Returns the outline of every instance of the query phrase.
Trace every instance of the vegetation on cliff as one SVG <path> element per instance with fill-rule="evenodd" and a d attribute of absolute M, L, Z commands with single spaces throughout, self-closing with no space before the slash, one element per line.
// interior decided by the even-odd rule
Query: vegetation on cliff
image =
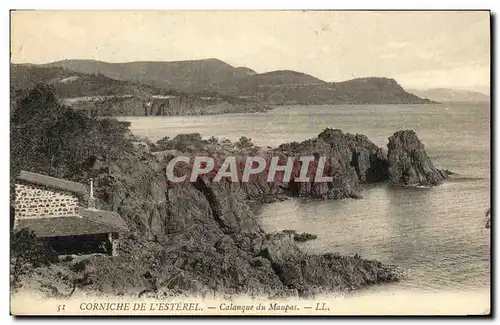
<path fill-rule="evenodd" d="M 10 125 L 11 177 L 17 175 L 21 169 L 79 181 L 85 181 L 90 177 L 86 173 L 98 157 L 107 157 L 111 159 L 131 150 L 133 146 L 125 137 L 129 124 L 112 119 L 102 119 L 90 118 L 81 112 L 69 108 L 60 104 L 52 88 L 46 85 L 38 85 L 22 97 L 16 99 Z"/>

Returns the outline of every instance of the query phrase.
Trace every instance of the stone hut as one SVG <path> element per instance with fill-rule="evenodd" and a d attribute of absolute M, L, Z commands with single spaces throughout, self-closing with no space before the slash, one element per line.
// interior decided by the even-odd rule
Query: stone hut
<path fill-rule="evenodd" d="M 101 252 L 114 256 L 118 254 L 120 233 L 128 231 L 127 225 L 118 213 L 96 209 L 93 191 L 93 181 L 90 182 L 90 193 L 88 193 L 86 185 L 40 174 L 25 171 L 21 171 L 16 181 L 15 188 L 14 215 L 14 230 L 25 228 L 33 230 L 39 238 L 45 239 L 57 251 L 62 254 L 84 254 Z"/>

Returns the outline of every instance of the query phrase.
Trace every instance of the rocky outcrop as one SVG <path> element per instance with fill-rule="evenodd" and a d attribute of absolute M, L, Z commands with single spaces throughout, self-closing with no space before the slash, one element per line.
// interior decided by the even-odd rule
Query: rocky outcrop
<path fill-rule="evenodd" d="M 308 255 L 301 252 L 294 243 L 293 234 L 289 231 L 268 234 L 262 246 L 261 256 L 269 260 L 273 269 L 285 286 L 297 290 L 299 296 L 308 296 L 327 291 L 343 291 L 366 286 L 371 284 L 396 281 L 400 272 L 396 267 L 384 265 L 380 262 L 365 260 L 358 255 L 352 257 L 342 256 L 338 254 Z"/>
<path fill-rule="evenodd" d="M 389 182 L 394 185 L 409 186 L 427 186 L 440 184 L 444 179 L 448 178 L 449 171 L 441 170 L 436 168 L 427 154 L 423 145 L 413 130 L 402 130 L 395 133 L 389 138 L 388 149 L 388 166 Z"/>
<path fill-rule="evenodd" d="M 277 151 L 286 155 L 304 156 L 327 157 L 327 162 L 324 176 L 330 176 L 334 179 L 330 182 L 315 182 L 313 177 L 312 182 L 300 183 L 291 181 L 285 188 L 294 196 L 330 199 L 359 198 L 361 189 L 360 184 L 367 183 L 381 182 L 387 179 L 387 162 L 383 151 L 373 143 L 364 135 L 344 133 L 340 130 L 327 128 L 317 138 L 308 140 L 301 143 L 296 142 L 282 145 L 278 147 Z M 312 175 L 316 174 L 314 168 Z"/>
<path fill-rule="evenodd" d="M 284 144 L 273 150 L 266 152 L 267 156 L 279 155 L 290 157 L 312 156 L 317 158 L 310 164 L 310 182 L 295 182 L 294 178 L 299 175 L 295 172 L 288 184 L 277 180 L 272 183 L 266 182 L 267 170 L 251 179 L 249 183 L 241 185 L 250 197 L 267 197 L 272 202 L 279 195 L 286 194 L 291 196 L 326 199 L 361 198 L 361 184 L 373 183 L 389 181 L 392 185 L 409 186 L 416 186 L 439 185 L 441 181 L 450 177 L 453 173 L 444 169 L 437 169 L 432 162 L 414 131 L 410 130 L 399 131 L 389 138 L 387 156 L 384 150 L 373 143 L 365 135 L 345 133 L 338 129 L 327 128 L 315 138 L 304 141 L 300 143 L 296 142 Z M 314 178 L 318 157 L 327 157 L 324 176 L 330 176 L 334 179 L 330 182 L 316 182 Z"/>
<path fill-rule="evenodd" d="M 364 135 L 360 134 L 355 135 L 348 133 L 344 133 L 338 129 L 325 129 L 318 137 L 329 144 L 333 148 L 337 151 L 342 153 L 342 159 L 355 169 L 358 180 L 362 183 L 371 183 L 385 181 L 387 178 L 387 164 L 385 155 L 382 149 L 377 146 Z"/>
<path fill-rule="evenodd" d="M 384 152 L 364 135 L 344 133 L 340 130 L 327 128 L 318 137 L 301 142 L 283 144 L 274 149 L 264 149 L 255 147 L 240 149 L 229 141 L 203 140 L 199 134 L 185 135 L 179 135 L 172 139 L 160 140 L 153 154 L 158 157 L 168 157 L 167 151 L 176 150 L 177 155 L 182 151 L 187 151 L 191 156 L 200 153 L 207 154 L 214 158 L 216 167 L 221 165 L 226 156 L 236 156 L 240 168 L 239 173 L 241 178 L 246 157 L 255 156 L 261 156 L 268 162 L 263 172 L 251 176 L 248 182 L 240 184 L 248 199 L 264 203 L 274 202 L 283 200 L 285 196 L 326 199 L 360 198 L 361 184 L 380 182 L 387 180 L 388 175 L 387 166 L 387 160 Z M 289 157 L 295 158 L 294 170 L 289 181 L 284 181 L 282 177 L 276 176 L 272 182 L 267 181 L 271 157 L 280 157 L 280 165 L 284 165 Z M 309 182 L 300 182 L 295 180 L 300 176 L 301 164 L 299 158 L 305 156 L 314 157 L 314 161 L 310 162 L 308 172 Z M 320 156 L 325 158 L 323 177 L 332 177 L 332 181 L 326 182 L 316 180 L 316 171 Z"/>

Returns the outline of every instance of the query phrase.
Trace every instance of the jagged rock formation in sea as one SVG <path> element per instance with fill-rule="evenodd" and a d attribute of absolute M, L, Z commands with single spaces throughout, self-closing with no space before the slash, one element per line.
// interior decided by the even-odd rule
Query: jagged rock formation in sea
<path fill-rule="evenodd" d="M 333 182 L 314 182 L 315 171 L 314 166 L 310 182 L 294 182 L 293 178 L 285 187 L 293 196 L 329 199 L 354 198 L 359 198 L 361 189 L 360 184 L 384 181 L 387 177 L 387 168 L 386 159 L 382 149 L 377 146 L 364 135 L 344 133 L 340 130 L 327 128 L 315 138 L 299 143 L 295 142 L 279 146 L 277 152 L 288 155 L 326 157 L 325 171 L 324 176 L 333 176 Z"/>
<path fill-rule="evenodd" d="M 217 154 L 216 163 L 220 165 L 226 155 L 239 155 L 243 161 L 250 156 L 261 156 L 266 158 L 268 165 L 261 174 L 251 176 L 249 182 L 240 184 L 241 188 L 246 192 L 247 198 L 269 203 L 279 199 L 284 195 L 322 199 L 361 198 L 361 184 L 383 182 L 388 181 L 394 185 L 410 186 L 415 185 L 436 185 L 449 176 L 449 171 L 436 169 L 426 153 L 423 145 L 413 131 L 398 131 L 391 137 L 388 145 L 389 155 L 385 154 L 384 150 L 373 143 L 365 135 L 345 133 L 338 129 L 327 128 L 316 137 L 299 143 L 295 142 L 283 144 L 276 148 L 263 151 L 257 148 L 239 150 L 224 148 L 220 143 L 203 141 L 199 134 L 193 141 L 185 143 L 176 149 L 188 148 L 191 155 L 203 150 Z M 295 180 L 298 176 L 300 165 L 295 167 L 289 182 L 285 182 L 280 178 L 275 178 L 273 182 L 268 182 L 269 161 L 274 156 L 284 157 L 280 164 L 286 164 L 286 157 L 294 157 L 297 163 L 299 157 L 310 156 L 316 159 L 310 163 L 308 175 L 311 182 L 299 182 Z M 332 182 L 320 182 L 315 180 L 318 157 L 326 157 L 323 176 L 333 178 Z M 171 149 L 180 143 L 175 139 L 167 141 L 171 143 Z M 155 152 L 156 156 L 163 153 Z M 234 145 L 229 142 L 230 147 Z"/>
<path fill-rule="evenodd" d="M 448 178 L 448 172 L 444 170 L 440 170 L 436 168 L 427 154 L 423 145 L 413 130 L 402 130 L 395 133 L 389 138 L 388 149 L 388 154 L 387 158 L 388 162 L 389 182 L 395 185 L 409 186 L 428 185 L 436 185 L 440 184 L 442 180 Z"/>
<path fill-rule="evenodd" d="M 382 149 L 369 140 L 365 135 L 344 133 L 340 130 L 328 128 L 321 132 L 318 137 L 301 142 L 282 144 L 276 149 L 268 152 L 267 155 L 304 156 L 328 157 L 324 176 L 333 176 L 333 182 L 314 182 L 315 166 L 312 162 L 311 182 L 294 182 L 294 176 L 289 183 L 276 182 L 269 184 L 264 177 L 256 177 L 253 181 L 244 185 L 248 192 L 253 192 L 263 193 L 268 195 L 286 193 L 293 196 L 326 199 L 361 198 L 361 184 L 383 182 L 388 181 L 393 185 L 409 186 L 426 185 L 438 185 L 452 173 L 448 171 L 435 168 L 432 162 L 414 131 L 410 130 L 402 130 L 395 133 L 389 139 L 387 156 Z"/>

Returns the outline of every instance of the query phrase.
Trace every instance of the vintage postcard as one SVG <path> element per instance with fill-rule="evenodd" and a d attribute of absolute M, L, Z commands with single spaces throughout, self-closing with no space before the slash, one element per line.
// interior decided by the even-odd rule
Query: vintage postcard
<path fill-rule="evenodd" d="M 490 11 L 62 11 L 12 10 L 11 17 L 10 108 L 10 270 L 11 314 L 16 315 L 195 315 L 199 316 L 394 315 L 491 315 L 491 252 L 490 79 Z"/>

